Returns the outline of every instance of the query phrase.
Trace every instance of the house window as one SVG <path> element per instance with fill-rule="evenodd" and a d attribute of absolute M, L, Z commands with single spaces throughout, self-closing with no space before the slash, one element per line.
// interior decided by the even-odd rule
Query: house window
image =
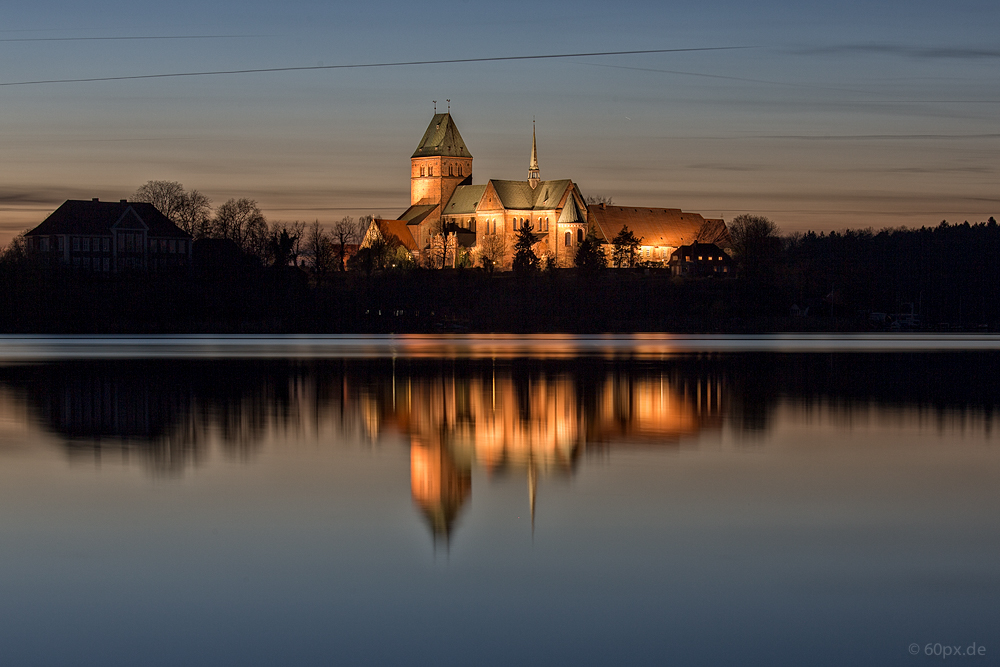
<path fill-rule="evenodd" d="M 572 245 L 572 236 L 571 232 L 567 231 L 565 234 L 565 245 L 568 247 Z"/>
<path fill-rule="evenodd" d="M 64 250 L 65 244 L 65 236 L 61 235 L 57 237 L 57 250 L 61 252 L 62 251 Z"/>
<path fill-rule="evenodd" d="M 85 253 L 90 251 L 90 238 L 88 237 L 83 237 L 82 242 L 82 249 Z"/>
<path fill-rule="evenodd" d="M 40 250 L 43 252 L 49 252 L 49 238 L 40 238 Z"/>
<path fill-rule="evenodd" d="M 102 239 L 102 243 L 103 251 L 105 252 L 109 252 L 110 248 L 110 238 L 106 237 Z"/>
<path fill-rule="evenodd" d="M 177 244 L 175 240 L 170 240 L 169 243 L 169 252 L 174 255 L 177 251 Z"/>
<path fill-rule="evenodd" d="M 109 272 L 110 266 L 110 261 L 107 257 L 103 259 L 103 271 L 105 272 Z"/>

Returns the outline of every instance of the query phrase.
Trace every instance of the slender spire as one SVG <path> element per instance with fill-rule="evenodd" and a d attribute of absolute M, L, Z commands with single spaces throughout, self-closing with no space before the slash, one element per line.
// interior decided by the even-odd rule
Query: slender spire
<path fill-rule="evenodd" d="M 535 122 L 533 118 L 533 126 L 532 145 L 531 158 L 528 175 L 528 184 L 534 189 L 540 181 L 540 171 L 537 158 L 537 152 L 535 132 Z"/>

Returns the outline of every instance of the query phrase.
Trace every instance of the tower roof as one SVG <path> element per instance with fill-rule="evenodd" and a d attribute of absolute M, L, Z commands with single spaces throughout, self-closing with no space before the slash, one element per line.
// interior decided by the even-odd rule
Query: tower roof
<path fill-rule="evenodd" d="M 439 156 L 473 158 L 466 146 L 450 113 L 442 113 L 434 115 L 417 148 L 411 158 Z"/>

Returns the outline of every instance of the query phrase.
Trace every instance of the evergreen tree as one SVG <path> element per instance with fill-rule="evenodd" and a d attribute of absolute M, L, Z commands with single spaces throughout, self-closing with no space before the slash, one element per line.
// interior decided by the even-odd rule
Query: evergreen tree
<path fill-rule="evenodd" d="M 514 248 L 513 269 L 515 273 L 522 275 L 532 274 L 539 270 L 540 261 L 534 251 L 533 247 L 536 242 L 533 232 L 533 227 L 529 222 L 525 222 L 517 232 L 515 238 Z"/>
<path fill-rule="evenodd" d="M 636 237 L 632 231 L 628 230 L 627 226 L 623 226 L 622 230 L 616 235 L 613 241 L 613 263 L 616 268 L 630 268 L 634 266 L 636 261 L 637 255 L 642 239 Z"/>
<path fill-rule="evenodd" d="M 575 266 L 583 272 L 591 273 L 607 268 L 607 258 L 597 239 L 593 228 L 590 228 L 585 238 L 578 247 L 575 257 Z"/>

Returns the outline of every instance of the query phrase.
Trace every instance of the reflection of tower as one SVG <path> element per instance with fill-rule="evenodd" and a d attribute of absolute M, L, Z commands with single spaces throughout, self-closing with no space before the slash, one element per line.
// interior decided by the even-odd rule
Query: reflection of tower
<path fill-rule="evenodd" d="M 414 499 L 430 523 L 434 540 L 442 539 L 447 543 L 454 523 L 463 505 L 471 493 L 471 471 L 460 469 L 448 449 L 440 445 L 427 446 L 413 443 L 411 447 L 411 491 Z"/>
<path fill-rule="evenodd" d="M 534 534 L 535 514 L 537 491 L 537 475 L 535 466 L 533 460 L 529 464 L 528 474 L 529 498 L 531 521 L 531 525 L 532 537 Z"/>

